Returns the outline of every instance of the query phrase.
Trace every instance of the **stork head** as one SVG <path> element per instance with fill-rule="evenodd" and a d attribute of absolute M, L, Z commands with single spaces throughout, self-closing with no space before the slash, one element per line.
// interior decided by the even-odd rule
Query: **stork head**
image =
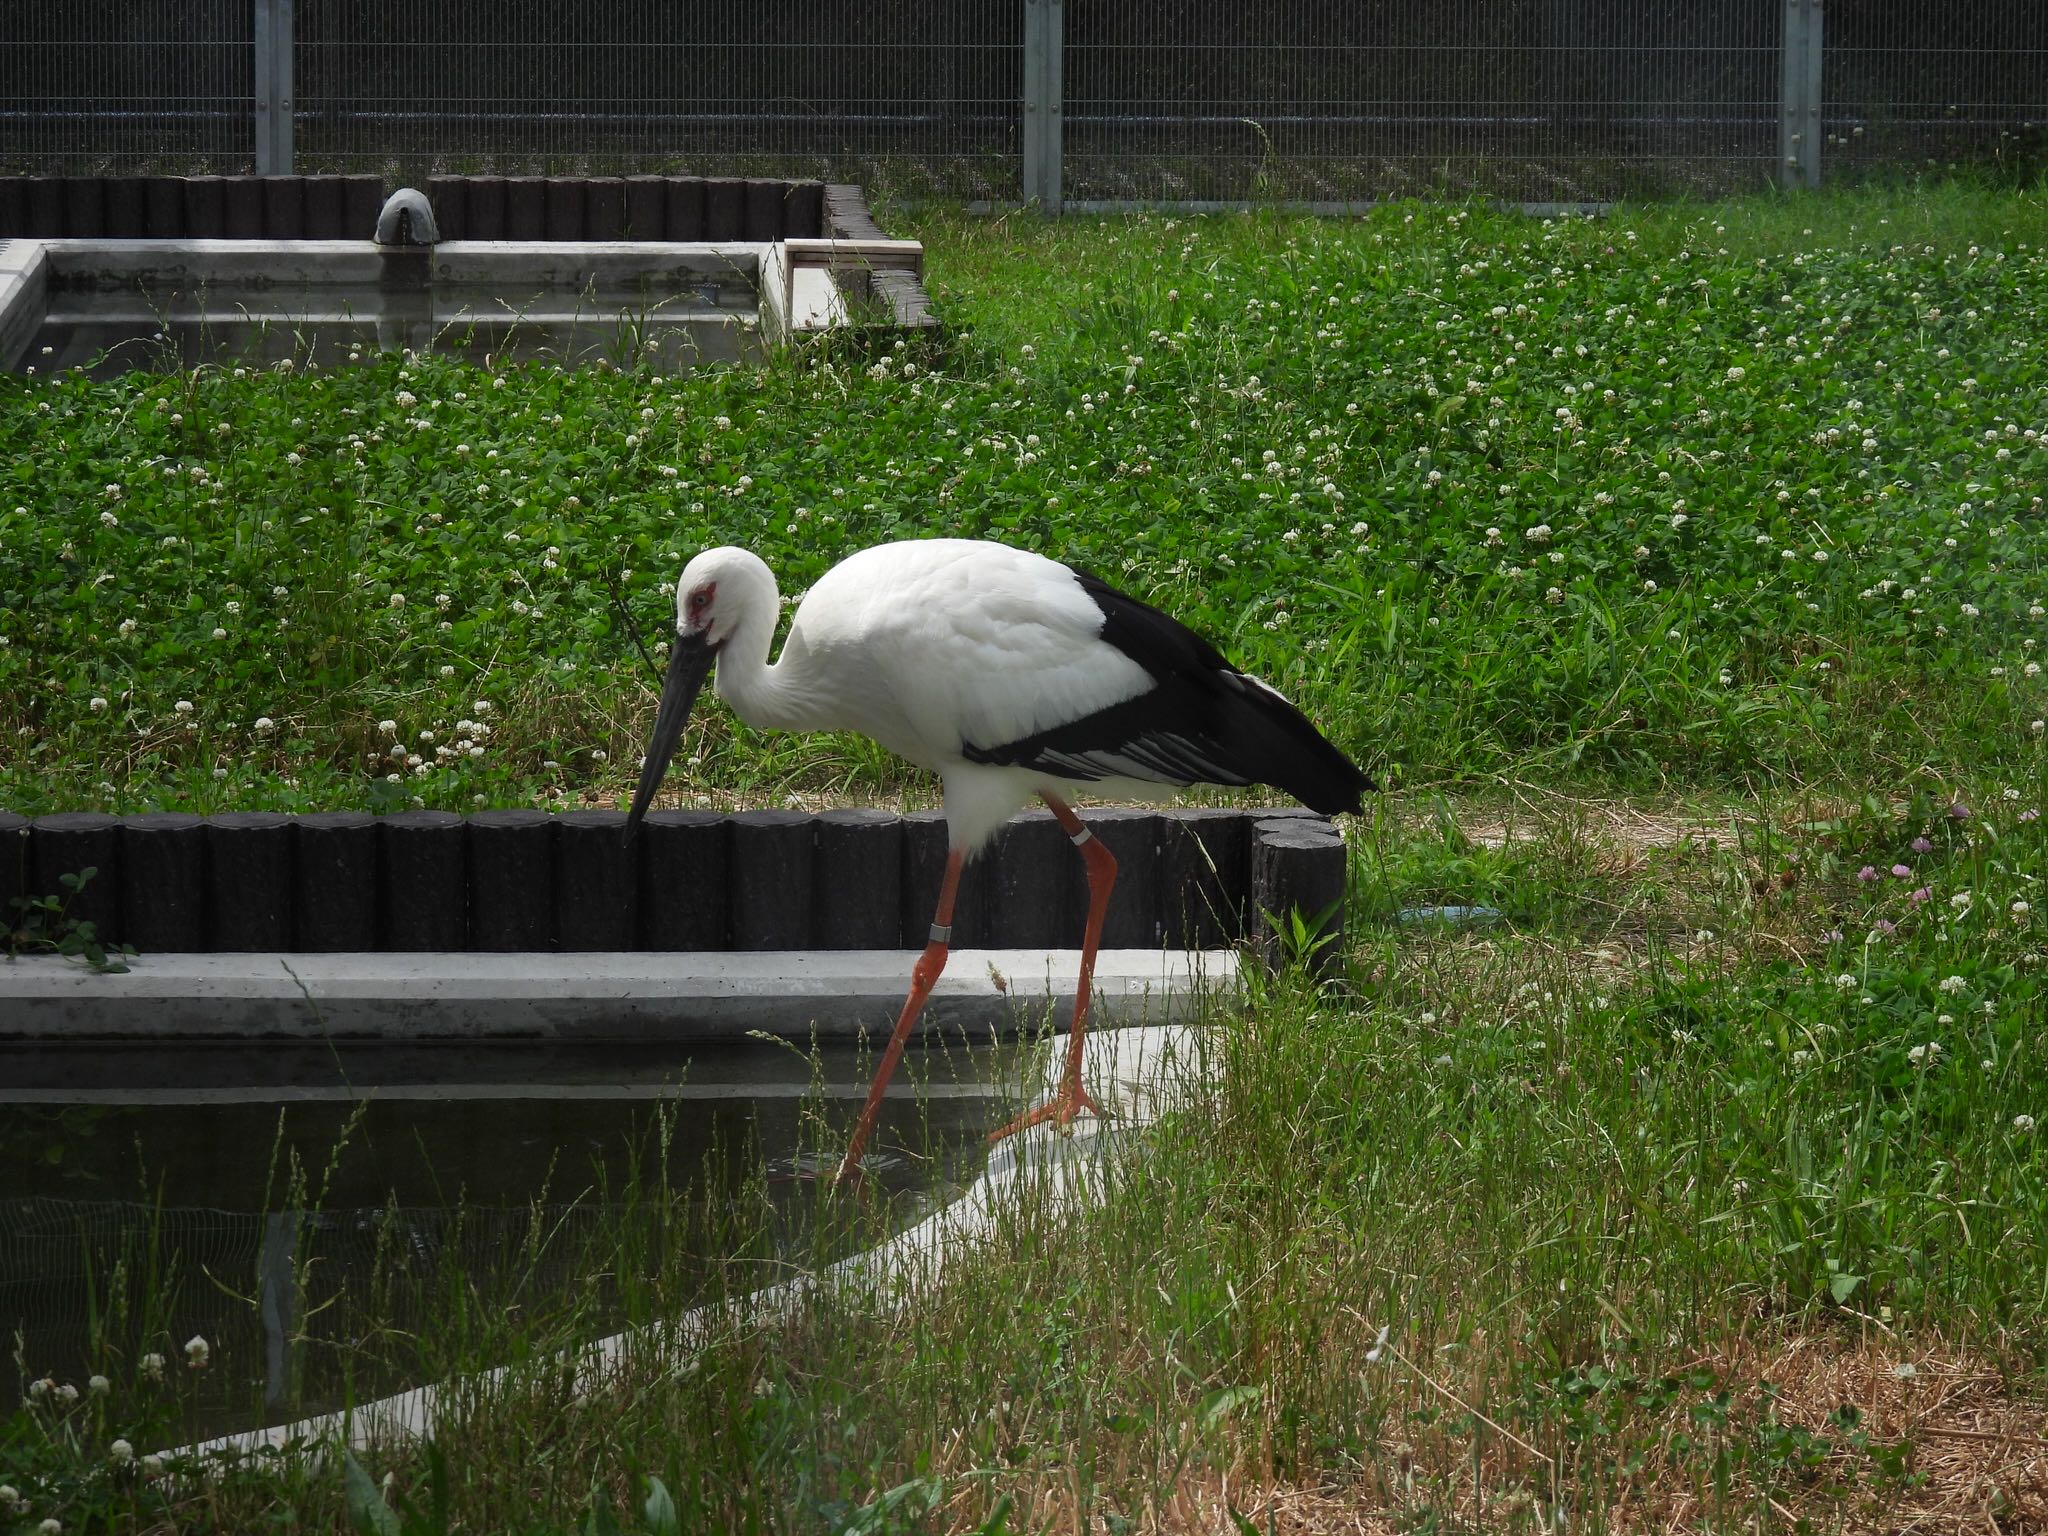
<path fill-rule="evenodd" d="M 703 551 L 689 562 L 678 581 L 676 630 L 656 718 L 625 832 L 629 838 L 636 832 L 669 765 L 695 701 L 721 649 L 733 640 L 736 630 L 763 631 L 759 643 L 763 660 L 780 606 L 774 577 L 764 562 L 744 549 L 724 547 Z"/>

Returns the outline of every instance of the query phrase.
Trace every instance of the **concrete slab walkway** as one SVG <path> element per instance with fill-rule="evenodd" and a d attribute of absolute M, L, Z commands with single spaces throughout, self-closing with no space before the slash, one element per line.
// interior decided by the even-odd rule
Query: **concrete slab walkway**
<path fill-rule="evenodd" d="M 127 973 L 99 974 L 59 957 L 28 957 L 0 965 L 0 1040 L 113 1039 L 160 1042 L 270 1038 L 431 1040 L 730 1039 L 755 1030 L 801 1038 L 845 1037 L 890 1026 L 902 1002 L 913 957 L 908 951 L 883 950 L 726 953 L 522 953 L 165 954 L 139 957 Z M 1078 950 L 956 950 L 924 1016 L 930 1024 L 972 1026 L 1071 1007 L 1077 980 Z M 1185 1017 L 1187 1000 L 1204 988 L 1228 986 L 1238 973 L 1234 951 L 1102 950 L 1093 987 L 1104 1023 L 1163 1024 Z"/>

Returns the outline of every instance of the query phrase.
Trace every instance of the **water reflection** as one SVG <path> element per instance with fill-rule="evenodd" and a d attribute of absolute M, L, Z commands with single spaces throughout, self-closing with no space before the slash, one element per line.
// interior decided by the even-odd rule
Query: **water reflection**
<path fill-rule="evenodd" d="M 131 1381 L 145 1353 L 166 1355 L 187 1431 L 203 1435 L 281 1421 L 662 1317 L 787 1276 L 793 1265 L 827 1261 L 918 1218 L 972 1178 L 984 1159 L 983 1137 L 1002 1117 L 1014 1053 L 957 1039 L 910 1053 L 886 1105 L 862 1201 L 827 1198 L 820 1184 L 865 1093 L 870 1059 L 849 1049 L 804 1052 L 760 1041 L 719 1048 L 223 1045 L 146 1063 L 132 1047 L 73 1048 L 0 1062 L 0 1329 L 19 1334 L 28 1373 L 81 1383 L 93 1372 Z M 197 1335 L 212 1346 L 205 1372 L 179 1371 L 180 1346 Z"/>

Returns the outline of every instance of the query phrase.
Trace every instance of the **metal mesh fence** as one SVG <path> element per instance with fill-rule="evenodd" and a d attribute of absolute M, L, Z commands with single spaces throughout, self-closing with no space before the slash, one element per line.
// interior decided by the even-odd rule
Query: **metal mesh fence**
<path fill-rule="evenodd" d="M 428 170 L 558 173 L 596 170 L 821 177 L 914 196 L 1015 197 L 1022 9 L 1011 0 L 815 0 L 803 6 L 657 5 L 635 0 L 567 6 L 556 0 L 339 0 L 301 0 L 297 34 L 298 153 L 302 170 L 377 170 L 414 177 Z"/>
<path fill-rule="evenodd" d="M 1250 6 L 1231 0 L 1163 0 L 1144 6 L 1066 8 L 1065 184 L 1069 199 L 1293 199 L 1347 201 L 1426 193 L 1487 194 L 1523 201 L 1595 201 L 1669 191 L 1719 192 L 1758 184 L 1771 173 L 1776 131 L 1779 7 L 1756 0 L 1572 0 L 1568 3 L 1467 0 L 1401 5 L 1325 0 Z"/>
<path fill-rule="evenodd" d="M 433 171 L 789 174 L 859 182 L 886 196 L 1011 200 L 1021 195 L 1026 0 L 811 0 L 802 6 L 714 6 L 702 0 L 294 0 L 71 0 L 59 5 L 0 4 L 0 172 L 247 171 L 254 153 L 255 11 L 294 16 L 295 170 L 370 171 L 415 182 Z M 1365 200 L 1420 193 L 1556 202 L 1738 191 L 1775 176 L 1786 0 L 1064 0 L 1063 183 L 1069 200 Z M 2048 38 L 2033 0 L 1830 0 L 1825 11 L 1823 176 L 1969 167 L 2035 175 L 2048 161 Z"/>
<path fill-rule="evenodd" d="M 1914 6 L 1858 0 L 1834 0 L 1827 8 L 1823 71 L 1824 167 L 1828 179 L 1968 166 L 2014 177 L 2036 177 L 2048 171 L 2048 11 L 2022 0 Z"/>
<path fill-rule="evenodd" d="M 59 6 L 12 2 L 0 7 L 0 172 L 57 174 L 176 173 L 189 170 L 244 171 L 253 163 L 250 118 L 253 83 L 251 0 L 70 0 Z"/>

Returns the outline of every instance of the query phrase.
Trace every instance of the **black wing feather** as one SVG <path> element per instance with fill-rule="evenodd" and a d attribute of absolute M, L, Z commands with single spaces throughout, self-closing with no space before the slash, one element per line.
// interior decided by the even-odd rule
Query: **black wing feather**
<path fill-rule="evenodd" d="M 1358 811 L 1371 781 L 1284 698 L 1230 665 L 1210 643 L 1167 614 L 1077 570 L 1076 579 L 1104 614 L 1101 638 L 1134 660 L 1152 677 L 1155 686 L 1136 697 L 1023 739 L 988 747 L 965 746 L 962 753 L 972 761 L 1027 767 L 1082 783 L 1117 777 L 1175 784 L 1275 785 L 1319 812 Z"/>

